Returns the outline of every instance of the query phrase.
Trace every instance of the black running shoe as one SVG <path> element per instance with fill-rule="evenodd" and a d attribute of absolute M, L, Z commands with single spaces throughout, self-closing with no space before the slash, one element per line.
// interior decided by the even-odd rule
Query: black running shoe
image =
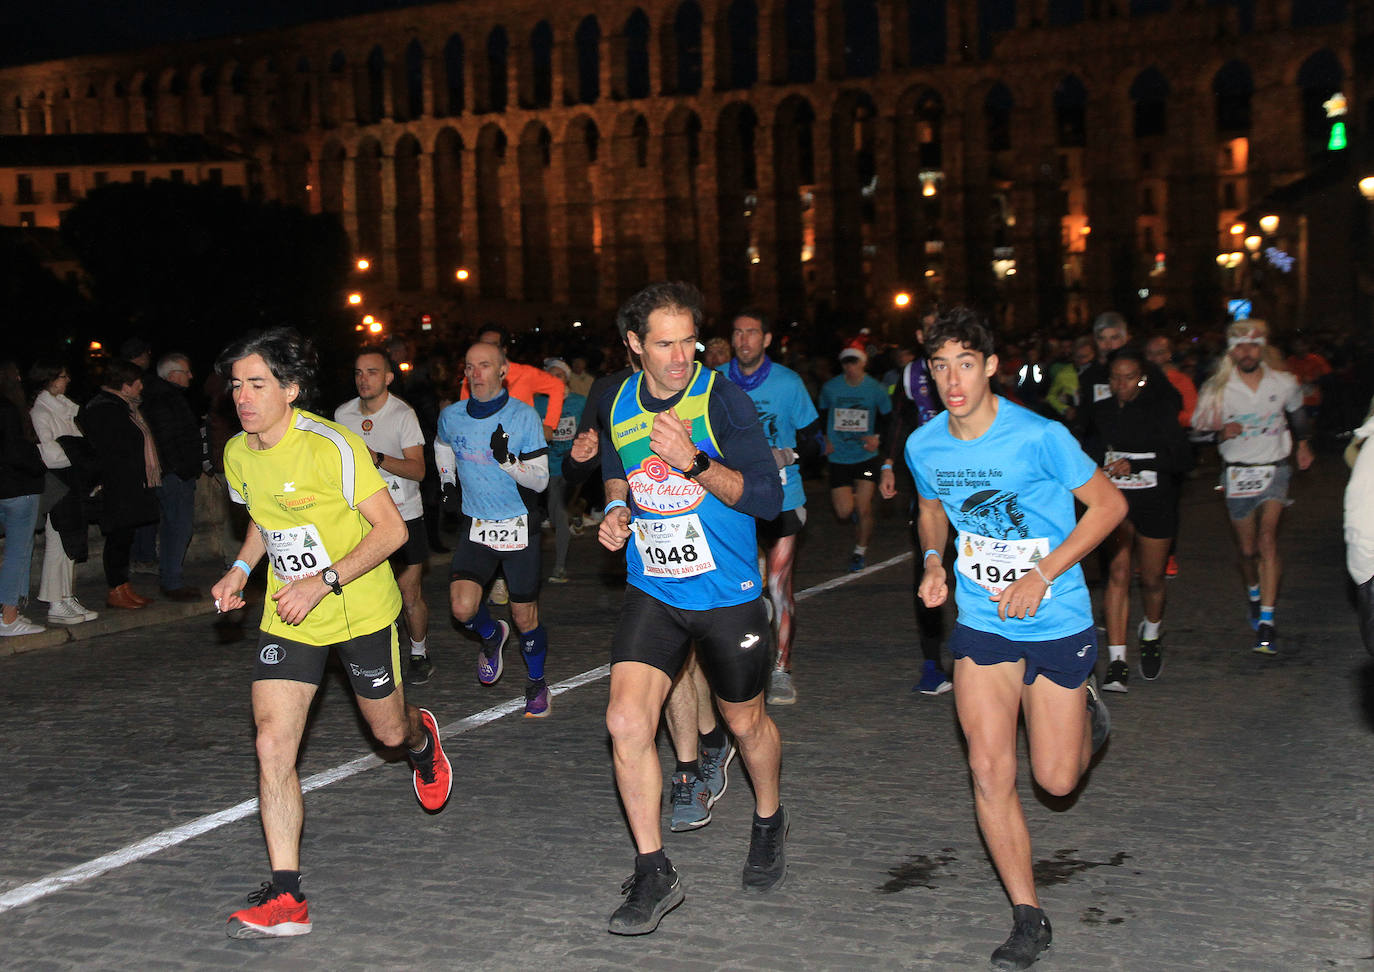
<path fill-rule="evenodd" d="M 1125 660 L 1114 660 L 1109 663 L 1104 680 L 1101 687 L 1103 691 L 1126 693 L 1128 689 L 1129 668 Z"/>
<path fill-rule="evenodd" d="M 1161 639 L 1140 640 L 1138 650 L 1140 675 L 1147 680 L 1154 680 L 1158 678 L 1162 668 L 1162 648 Z"/>
<path fill-rule="evenodd" d="M 781 821 L 771 826 L 759 822 L 756 817 L 752 826 L 750 845 L 742 879 L 744 889 L 749 891 L 768 892 L 782 885 L 786 875 L 786 865 L 785 845 L 789 824 L 786 808 L 781 808 Z"/>
<path fill-rule="evenodd" d="M 1042 952 L 1049 948 L 1053 936 L 1050 924 L 1042 909 L 1029 905 L 1015 905 L 1014 910 L 1014 926 L 1010 937 L 994 951 L 991 958 L 993 967 L 1000 970 L 1025 970 L 1035 963 Z"/>
<path fill-rule="evenodd" d="M 433 675 L 434 666 L 427 655 L 417 655 L 411 654 L 405 678 L 406 683 L 413 685 L 419 685 L 427 683 Z"/>
<path fill-rule="evenodd" d="M 1262 622 L 1258 626 L 1253 651 L 1265 655 L 1277 655 L 1276 641 L 1277 637 L 1275 627 L 1272 623 Z"/>
<path fill-rule="evenodd" d="M 1111 720 L 1109 711 L 1102 701 L 1095 676 L 1090 676 L 1085 684 L 1087 692 L 1087 706 L 1090 720 L 1092 739 L 1092 751 L 1095 755 L 1107 740 L 1111 729 Z"/>
<path fill-rule="evenodd" d="M 667 871 L 656 870 L 645 873 L 636 872 L 623 883 L 621 891 L 627 900 L 611 915 L 608 927 L 610 933 L 620 935 L 641 935 L 654 932 L 663 916 L 683 902 L 685 895 L 679 875 L 669 863 Z"/>

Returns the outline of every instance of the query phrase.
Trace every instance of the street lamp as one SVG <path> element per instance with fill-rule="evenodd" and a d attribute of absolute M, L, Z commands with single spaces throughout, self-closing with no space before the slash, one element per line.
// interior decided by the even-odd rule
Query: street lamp
<path fill-rule="evenodd" d="M 911 302 L 911 294 L 905 291 L 896 294 L 893 299 L 894 307 L 901 309 L 908 307 Z"/>
<path fill-rule="evenodd" d="M 362 303 L 363 298 L 361 293 L 357 292 L 353 292 L 348 295 L 347 300 L 348 304 L 356 306 Z"/>
<path fill-rule="evenodd" d="M 1265 235 L 1272 235 L 1278 227 L 1280 221 L 1278 216 L 1273 214 L 1269 214 L 1259 218 L 1259 226 Z"/>
<path fill-rule="evenodd" d="M 467 281 L 470 275 L 468 269 L 459 267 L 455 272 L 455 279 L 461 283 Z"/>
<path fill-rule="evenodd" d="M 359 257 L 356 262 L 356 269 L 361 272 L 367 271 L 371 265 L 369 260 L 364 257 Z"/>
<path fill-rule="evenodd" d="M 1360 179 L 1357 185 L 1359 190 L 1365 199 L 1374 203 L 1374 174 Z"/>

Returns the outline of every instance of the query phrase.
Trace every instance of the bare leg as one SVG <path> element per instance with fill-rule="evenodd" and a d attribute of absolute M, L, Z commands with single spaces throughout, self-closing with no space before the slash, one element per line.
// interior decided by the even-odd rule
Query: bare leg
<path fill-rule="evenodd" d="M 766 579 L 769 598 L 772 604 L 778 655 L 776 667 L 790 671 L 794 628 L 795 600 L 793 589 L 793 570 L 796 545 L 796 535 L 779 538 L 767 551 L 766 557 L 767 563 Z"/>
<path fill-rule="evenodd" d="M 1108 645 L 1126 645 L 1132 565 L 1133 540 L 1136 531 L 1129 520 L 1123 520 L 1110 537 L 1107 544 L 1109 555 L 1108 581 L 1104 597 L 1104 610 Z"/>
<path fill-rule="evenodd" d="M 737 743 L 754 788 L 756 814 L 761 817 L 771 817 L 779 809 L 779 785 L 781 750 L 780 735 L 774 722 L 766 713 L 763 693 L 761 693 L 750 701 L 739 703 L 719 702 L 722 715 Z"/>
<path fill-rule="evenodd" d="M 662 849 L 660 817 L 662 784 L 655 740 L 660 712 L 672 683 L 664 672 L 640 662 L 618 662 L 612 665 L 610 692 L 606 721 L 611 736 L 617 786 L 638 852 L 643 855 Z"/>
<path fill-rule="evenodd" d="M 855 506 L 859 518 L 857 526 L 856 545 L 862 547 L 866 547 L 871 537 L 874 521 L 872 502 L 876 486 L 872 480 L 860 480 L 855 483 L 854 490 Z"/>
<path fill-rule="evenodd" d="M 252 687 L 252 704 L 257 731 L 256 746 L 259 764 L 260 812 L 271 868 L 275 870 L 298 871 L 300 840 L 303 823 L 303 800 L 296 768 L 296 760 L 310 704 L 318 687 L 308 683 L 278 679 L 254 680 Z"/>
<path fill-rule="evenodd" d="M 429 612 L 421 590 L 423 564 L 408 565 L 400 573 L 396 580 L 403 599 L 403 614 L 407 632 L 411 640 L 417 642 L 424 642 L 427 637 Z"/>
<path fill-rule="evenodd" d="M 699 683 L 692 673 L 699 672 L 693 647 L 686 663 L 674 681 L 668 696 L 664 712 L 677 763 L 694 763 L 699 757 L 698 719 L 699 708 Z M 709 688 L 706 692 L 706 704 L 710 705 Z"/>
<path fill-rule="evenodd" d="M 1155 622 L 1163 621 L 1166 593 L 1164 574 L 1172 538 L 1147 538 L 1137 534 L 1135 541 L 1135 556 L 1140 569 L 1140 582 L 1145 620 Z"/>

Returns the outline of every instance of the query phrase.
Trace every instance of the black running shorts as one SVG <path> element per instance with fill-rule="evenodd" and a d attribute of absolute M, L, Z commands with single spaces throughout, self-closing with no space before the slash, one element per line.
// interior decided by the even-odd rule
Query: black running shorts
<path fill-rule="evenodd" d="M 537 602 L 541 583 L 541 570 L 540 531 L 536 524 L 529 532 L 529 543 L 524 549 L 516 551 L 497 551 L 470 539 L 471 519 L 465 515 L 460 518 L 458 537 L 452 558 L 450 580 L 470 580 L 483 587 L 496 575 L 498 567 L 502 569 L 508 586 L 510 600 L 522 603 Z M 537 518 L 530 517 L 532 525 Z"/>
<path fill-rule="evenodd" d="M 284 679 L 317 686 L 321 683 L 331 647 L 337 648 L 355 693 L 361 698 L 380 699 L 388 697 L 401 683 L 397 630 L 394 623 L 375 632 L 332 645 L 312 645 L 261 632 L 254 669 L 254 680 Z"/>

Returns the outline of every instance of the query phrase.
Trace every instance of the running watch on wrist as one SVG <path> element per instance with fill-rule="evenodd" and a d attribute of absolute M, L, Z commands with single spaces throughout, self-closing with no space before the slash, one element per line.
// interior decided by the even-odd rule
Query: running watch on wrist
<path fill-rule="evenodd" d="M 695 456 L 691 466 L 685 471 L 686 477 L 694 479 L 707 469 L 711 464 L 711 458 L 703 451 L 698 451 Z"/>
<path fill-rule="evenodd" d="M 342 587 L 338 573 L 336 569 L 332 567 L 328 567 L 323 570 L 320 575 L 323 582 L 337 595 L 342 595 Z"/>

